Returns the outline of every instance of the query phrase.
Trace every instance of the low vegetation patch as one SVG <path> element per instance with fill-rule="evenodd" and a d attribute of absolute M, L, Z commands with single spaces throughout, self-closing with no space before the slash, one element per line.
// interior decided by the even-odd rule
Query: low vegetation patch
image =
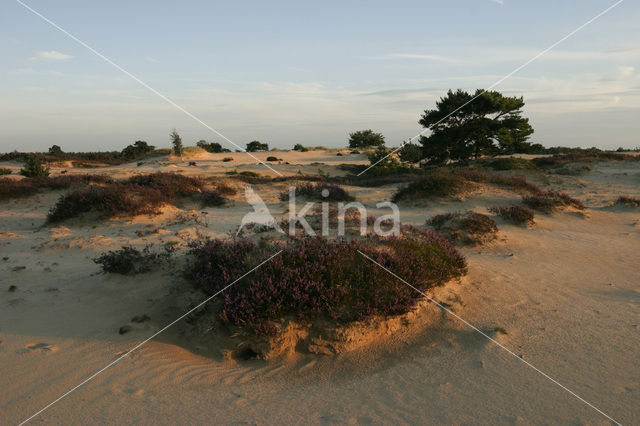
<path fill-rule="evenodd" d="M 0 178 L 0 200 L 25 197 L 33 195 L 43 190 L 48 189 L 56 190 L 69 188 L 74 185 L 83 185 L 91 183 L 109 183 L 113 181 L 110 177 L 103 175 L 73 174 L 65 174 L 57 176 L 44 176 L 21 179 Z"/>
<path fill-rule="evenodd" d="M 281 253 L 226 290 L 223 297 L 217 300 L 215 319 L 226 326 L 237 326 L 258 335 L 276 334 L 290 321 L 305 324 L 319 319 L 341 324 L 357 321 L 365 321 L 377 315 L 396 315 L 405 313 L 414 308 L 422 296 L 358 253 L 360 251 L 400 276 L 422 291 L 443 284 L 466 273 L 466 261 L 458 251 L 440 236 L 429 230 L 415 230 L 412 234 L 394 238 L 368 237 L 364 239 L 347 241 L 340 239 L 329 240 L 319 237 L 295 239 L 287 244 L 268 245 L 255 243 L 248 239 L 214 240 L 197 241 L 191 244 L 189 263 L 185 271 L 196 287 L 211 295 L 219 291 L 281 248 Z"/>
<path fill-rule="evenodd" d="M 226 200 L 218 189 L 204 189 L 201 194 L 202 203 L 206 206 L 213 207 L 221 206 L 225 204 Z"/>
<path fill-rule="evenodd" d="M 159 208 L 166 203 L 172 203 L 178 198 L 200 193 L 205 183 L 196 178 L 170 173 L 156 173 L 147 175 L 138 175 L 122 181 L 115 181 L 105 180 L 103 185 L 91 185 L 73 191 L 60 197 L 56 204 L 50 209 L 47 220 L 54 223 L 89 212 L 95 212 L 104 217 L 111 217 L 122 215 L 155 214 L 159 212 Z"/>
<path fill-rule="evenodd" d="M 498 229 L 495 221 L 488 216 L 468 210 L 465 214 L 457 212 L 437 215 L 428 220 L 427 223 L 452 242 L 463 245 L 479 245 L 490 241 L 494 239 Z"/>
<path fill-rule="evenodd" d="M 133 275 L 150 271 L 155 267 L 162 264 L 172 255 L 175 250 L 173 246 L 165 245 L 163 250 L 158 252 L 152 251 L 152 246 L 149 245 L 140 250 L 130 246 L 123 246 L 120 250 L 110 251 L 102 254 L 98 257 L 92 260 L 99 265 L 104 273 L 113 273 L 127 275 Z"/>
<path fill-rule="evenodd" d="M 322 201 L 332 201 L 337 202 L 342 201 L 347 202 L 356 199 L 348 193 L 345 189 L 335 184 L 323 183 L 304 183 L 295 185 L 295 195 Z M 289 191 L 280 194 L 280 198 L 283 202 L 289 200 Z"/>
<path fill-rule="evenodd" d="M 430 172 L 427 176 L 413 182 L 397 191 L 391 199 L 395 202 L 408 198 L 441 197 L 455 196 L 471 190 L 475 187 L 472 182 L 466 179 L 461 175 L 442 170 Z"/>
<path fill-rule="evenodd" d="M 616 201 L 617 206 L 618 205 L 622 205 L 630 207 L 640 207 L 640 198 L 633 197 L 629 196 L 620 196 Z"/>
<path fill-rule="evenodd" d="M 508 207 L 495 206 L 489 208 L 489 211 L 496 214 L 506 220 L 516 225 L 524 226 L 523 225 L 533 224 L 535 215 L 534 211 L 528 208 L 517 205 L 512 205 Z"/>
<path fill-rule="evenodd" d="M 0 168 L 0 175 L 8 175 L 12 173 L 12 170 L 8 168 Z"/>
<path fill-rule="evenodd" d="M 572 207 L 581 210 L 585 209 L 584 204 L 580 201 L 571 197 L 567 194 L 554 191 L 548 191 L 523 197 L 524 204 L 533 209 L 549 214 L 559 208 Z"/>
<path fill-rule="evenodd" d="M 531 161 L 526 159 L 514 157 L 504 157 L 490 160 L 486 162 L 486 167 L 499 171 L 513 170 L 530 169 L 535 169 L 536 165 Z"/>

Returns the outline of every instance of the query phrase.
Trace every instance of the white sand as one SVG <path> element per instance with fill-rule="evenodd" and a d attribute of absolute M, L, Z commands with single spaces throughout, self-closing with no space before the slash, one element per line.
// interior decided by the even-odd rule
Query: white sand
<path fill-rule="evenodd" d="M 406 329 L 364 349 L 334 357 L 299 355 L 277 362 L 223 360 L 204 347 L 177 345 L 187 325 L 181 322 L 34 419 L 49 424 L 145 423 L 149 424 L 276 423 L 511 423 L 569 423 L 608 424 L 606 418 L 447 314 L 437 327 L 417 334 Z M 536 225 L 527 229 L 499 222 L 500 238 L 487 247 L 464 249 L 471 270 L 461 283 L 451 285 L 449 302 L 457 313 L 624 425 L 640 423 L 640 268 L 640 210 L 610 206 L 618 195 L 640 196 L 640 162 L 611 162 L 592 165 L 593 171 L 579 177 L 549 176 L 551 185 L 585 201 L 589 208 L 584 215 L 568 212 L 536 216 Z M 130 277 L 100 275 L 91 257 L 126 244 L 158 243 L 191 239 L 197 230 L 218 237 L 235 228 L 248 210 L 240 191 L 233 206 L 189 211 L 168 207 L 161 216 L 95 222 L 79 219 L 51 227 L 42 227 L 46 212 L 62 192 L 46 192 L 35 196 L 3 203 L 0 213 L 0 408 L 2 425 L 20 422 L 182 314 L 193 290 L 178 274 L 161 271 Z M 230 170 L 270 172 L 242 153 L 206 155 L 196 159 L 196 168 L 163 158 L 115 167 L 69 170 L 73 172 L 106 173 L 117 177 L 160 170 L 170 170 L 204 176 Z M 469 208 L 485 213 L 487 206 L 518 201 L 518 193 L 488 187 L 464 200 L 400 204 L 403 222 L 421 224 L 432 214 Z M 317 151 L 306 153 L 259 153 L 260 159 L 272 154 L 292 164 L 273 166 L 285 174 L 314 173 L 344 174 L 335 165 L 349 161 L 365 164 L 365 155 L 344 155 Z M 390 198 L 395 187 L 348 189 L 368 205 Z M 253 186 L 279 212 L 285 211 L 276 196 L 287 184 Z M 152 320 L 141 324 L 130 323 L 132 316 L 147 314 Z M 131 324 L 134 331 L 119 336 L 119 326 Z M 503 327 L 509 334 L 494 334 L 493 327 Z M 235 162 L 221 163 L 224 156 L 234 156 Z M 17 292 L 7 292 L 9 285 L 17 285 Z"/>

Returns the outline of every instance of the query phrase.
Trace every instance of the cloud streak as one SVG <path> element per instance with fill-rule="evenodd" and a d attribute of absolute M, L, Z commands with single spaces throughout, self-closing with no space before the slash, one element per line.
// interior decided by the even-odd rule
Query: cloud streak
<path fill-rule="evenodd" d="M 64 60 L 72 58 L 72 56 L 65 54 L 55 50 L 49 51 L 40 51 L 36 52 L 35 56 L 31 57 L 31 60 L 41 61 L 60 60 Z"/>

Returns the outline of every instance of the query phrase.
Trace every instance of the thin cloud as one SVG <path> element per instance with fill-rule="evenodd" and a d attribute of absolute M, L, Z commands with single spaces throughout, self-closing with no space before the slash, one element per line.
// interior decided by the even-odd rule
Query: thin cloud
<path fill-rule="evenodd" d="M 426 60 L 441 62 L 449 62 L 447 63 L 457 62 L 457 60 L 452 58 L 438 55 L 427 54 L 411 53 L 397 53 L 393 54 L 389 54 L 380 56 L 365 57 L 371 59 L 389 60 L 398 59 Z"/>
<path fill-rule="evenodd" d="M 53 50 L 49 51 L 40 51 L 36 52 L 35 56 L 34 56 L 29 59 L 33 60 L 64 60 L 72 58 L 72 56 Z"/>

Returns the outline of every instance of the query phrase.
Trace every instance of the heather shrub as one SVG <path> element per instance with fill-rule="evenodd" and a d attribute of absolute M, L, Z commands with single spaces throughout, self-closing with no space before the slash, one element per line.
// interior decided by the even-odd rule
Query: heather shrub
<path fill-rule="evenodd" d="M 230 196 L 236 195 L 237 194 L 237 190 L 233 187 L 228 184 L 223 182 L 220 182 L 215 184 L 215 189 L 223 195 Z"/>
<path fill-rule="evenodd" d="M 470 190 L 474 188 L 473 183 L 465 179 L 461 175 L 442 170 L 438 170 L 432 172 L 425 177 L 411 183 L 407 186 L 399 189 L 394 195 L 392 199 L 395 202 L 408 198 L 425 197 L 441 197 L 454 196 Z"/>
<path fill-rule="evenodd" d="M 512 176 L 497 174 L 491 174 L 486 177 L 487 182 L 512 189 L 517 190 L 526 191 L 535 194 L 544 192 L 540 187 L 521 176 Z"/>
<path fill-rule="evenodd" d="M 528 208 L 516 205 L 512 205 L 508 207 L 493 206 L 495 207 L 489 207 L 489 211 L 496 214 L 506 220 L 516 225 L 525 225 L 534 223 L 534 211 Z"/>
<path fill-rule="evenodd" d="M 9 178 L 0 178 L 0 200 L 5 200 L 13 198 L 25 197 L 33 195 L 38 192 L 38 187 L 29 179 L 21 179 L 21 180 Z"/>
<path fill-rule="evenodd" d="M 234 160 L 232 157 L 225 157 L 221 160 L 224 162 L 230 162 Z"/>
<path fill-rule="evenodd" d="M 129 246 L 123 246 L 120 250 L 110 251 L 102 254 L 98 257 L 92 260 L 99 265 L 104 273 L 114 273 L 128 275 L 133 275 L 146 272 L 159 265 L 171 256 L 175 250 L 174 246 L 165 245 L 163 251 L 159 252 L 152 252 L 150 244 L 142 250 Z"/>
<path fill-rule="evenodd" d="M 273 156 L 268 156 L 266 159 L 266 161 L 272 162 L 279 161 L 279 159 L 277 157 Z"/>
<path fill-rule="evenodd" d="M 301 184 L 296 184 L 295 191 L 296 196 L 301 196 L 323 201 L 353 201 L 355 198 L 349 194 L 346 190 L 339 186 L 334 184 L 324 183 L 305 183 Z M 286 202 L 289 198 L 289 192 L 287 191 L 280 194 L 280 199 Z"/>
<path fill-rule="evenodd" d="M 547 191 L 528 196 L 524 196 L 523 199 L 524 204 L 531 208 L 548 214 L 559 208 L 570 206 L 581 210 L 585 208 L 582 202 L 566 194 L 555 191 Z"/>
<path fill-rule="evenodd" d="M 508 170 L 531 169 L 535 169 L 536 165 L 532 161 L 521 158 L 511 157 L 506 157 L 502 158 L 498 158 L 487 161 L 486 166 L 494 170 L 503 171 Z"/>
<path fill-rule="evenodd" d="M 8 175 L 12 173 L 12 170 L 8 168 L 0 168 L 0 175 Z"/>
<path fill-rule="evenodd" d="M 640 207 L 640 198 L 637 198 L 629 196 L 621 196 L 616 200 L 616 204 L 631 207 Z"/>
<path fill-rule="evenodd" d="M 191 244 L 186 274 L 198 288 L 211 295 L 219 291 L 281 248 L 281 253 L 226 290 L 216 304 L 215 315 L 219 322 L 228 326 L 237 326 L 260 335 L 276 333 L 289 320 L 305 323 L 317 320 L 332 321 L 337 324 L 368 320 L 377 315 L 395 315 L 409 312 L 423 296 L 358 253 L 359 250 L 413 285 L 422 292 L 466 273 L 466 262 L 463 256 L 445 240 L 430 230 L 414 230 L 412 235 L 392 238 L 369 237 L 365 239 L 348 241 L 341 239 L 329 240 L 319 237 L 295 239 L 287 244 L 277 243 L 273 246 L 257 244 L 247 239 L 197 241 Z"/>
<path fill-rule="evenodd" d="M 107 218 L 125 214 L 129 215 L 152 214 L 158 213 L 159 206 L 170 200 L 158 189 L 131 184 L 114 184 L 105 186 L 96 186 L 92 185 L 85 188 L 78 189 L 60 197 L 56 203 L 50 210 L 47 217 L 48 222 L 54 223 L 86 213 L 93 212 Z"/>
<path fill-rule="evenodd" d="M 149 174 L 132 176 L 124 182 L 131 184 L 159 190 L 168 198 L 173 198 L 179 196 L 186 196 L 199 191 L 204 187 L 204 182 L 197 178 L 174 173 L 167 173 L 160 172 Z"/>
<path fill-rule="evenodd" d="M 220 191 L 216 189 L 204 189 L 201 194 L 201 198 L 202 202 L 205 206 L 215 207 L 216 206 L 221 206 L 225 204 L 226 200 L 222 195 Z"/>
<path fill-rule="evenodd" d="M 427 224 L 433 227 L 451 241 L 463 245 L 476 245 L 485 243 L 494 239 L 498 229 L 494 220 L 485 215 L 471 211 L 468 211 L 463 214 L 456 212 L 437 215 L 428 220 Z"/>

